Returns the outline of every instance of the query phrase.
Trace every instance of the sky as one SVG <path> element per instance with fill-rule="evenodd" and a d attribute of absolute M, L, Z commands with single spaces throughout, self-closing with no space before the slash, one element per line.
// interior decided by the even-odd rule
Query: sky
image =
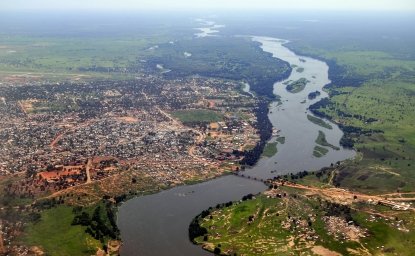
<path fill-rule="evenodd" d="M 360 10 L 367 11 L 415 11 L 415 0 L 0 0 L 0 11 L 17 10 L 68 10 L 72 9 L 113 10 L 120 10 L 173 9 L 236 9 L 282 9 L 339 10 L 351 10 L 356 11 Z"/>

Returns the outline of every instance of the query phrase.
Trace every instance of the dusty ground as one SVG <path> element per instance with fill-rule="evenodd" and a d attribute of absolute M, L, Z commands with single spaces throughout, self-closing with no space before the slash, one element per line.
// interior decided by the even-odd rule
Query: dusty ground
<path fill-rule="evenodd" d="M 340 256 L 342 255 L 338 253 L 330 250 L 324 247 L 320 246 L 315 246 L 311 248 L 312 252 L 318 255 L 325 256 Z"/>

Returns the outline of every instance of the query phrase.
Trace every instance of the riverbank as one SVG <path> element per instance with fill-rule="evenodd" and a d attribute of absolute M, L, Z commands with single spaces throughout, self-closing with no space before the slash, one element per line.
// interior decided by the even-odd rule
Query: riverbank
<path fill-rule="evenodd" d="M 134 255 L 138 250 L 145 255 L 208 255 L 208 253 L 193 245 L 188 239 L 188 225 L 195 216 L 209 207 L 231 201 L 236 201 L 248 194 L 256 194 L 265 190 L 266 186 L 259 181 L 278 175 L 299 172 L 305 170 L 317 170 L 324 166 L 330 166 L 330 163 L 339 161 L 353 156 L 352 151 L 332 150 L 324 157 L 318 159 L 312 156 L 312 152 L 318 132 L 319 126 L 312 124 L 307 118 L 305 113 L 308 105 L 313 102 L 301 103 L 310 91 L 320 90 L 327 82 L 327 67 L 322 63 L 307 59 L 302 65 L 303 69 L 300 76 L 309 77 L 310 83 L 303 91 L 296 94 L 279 91 L 286 88 L 280 86 L 282 81 L 274 84 L 273 95 L 281 95 L 281 105 L 274 102 L 264 104 L 267 110 L 264 115 L 269 120 L 273 127 L 281 128 L 281 136 L 286 138 L 285 144 L 280 144 L 281 148 L 275 156 L 268 158 L 262 158 L 251 168 L 247 168 L 243 173 L 248 179 L 235 176 L 229 176 L 190 186 L 182 186 L 156 194 L 132 199 L 122 205 L 119 210 L 118 217 L 118 224 L 124 244 L 121 250 L 122 255 Z M 262 49 L 278 59 L 278 54 L 275 50 L 289 51 L 281 43 L 272 39 L 258 42 Z M 342 135 L 337 126 L 326 134 L 329 141 L 339 141 Z M 289 76 L 298 76 L 297 72 L 291 72 Z M 294 56 L 295 62 L 299 62 L 299 57 Z M 307 135 L 315 132 L 315 137 Z M 268 49 L 269 44 L 276 48 Z M 289 77 L 285 79 L 298 80 Z M 312 76 L 317 77 L 312 80 Z M 303 144 L 299 145 L 300 140 Z M 264 38 L 255 38 L 259 40 Z"/>

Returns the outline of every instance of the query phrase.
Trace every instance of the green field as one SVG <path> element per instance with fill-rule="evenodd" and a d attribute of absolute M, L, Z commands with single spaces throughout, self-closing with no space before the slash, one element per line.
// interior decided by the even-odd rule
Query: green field
<path fill-rule="evenodd" d="M 58 80 L 66 77 L 99 78 L 104 78 L 118 76 L 126 76 L 131 72 L 136 72 L 144 67 L 142 62 L 137 59 L 145 59 L 152 52 L 147 50 L 150 46 L 168 40 L 166 36 L 160 36 L 152 38 L 146 37 L 132 37 L 126 38 L 113 36 L 104 38 L 86 37 L 75 37 L 69 38 L 57 37 L 22 36 L 22 35 L 11 36 L 0 36 L 0 40 L 5 47 L 0 47 L 0 69 L 3 76 L 12 75 L 24 75 L 41 76 L 44 78 L 54 78 Z"/>
<path fill-rule="evenodd" d="M 184 110 L 176 111 L 172 112 L 172 115 L 179 120 L 184 123 L 205 122 L 215 122 L 222 121 L 224 117 L 223 115 L 214 111 L 208 110 L 194 109 L 196 110 Z"/>
<path fill-rule="evenodd" d="M 320 126 L 324 128 L 331 129 L 332 129 L 332 126 L 328 123 L 321 119 L 313 116 L 311 115 L 307 115 L 307 119 L 313 123 Z"/>
<path fill-rule="evenodd" d="M 95 254 L 98 248 L 102 247 L 101 243 L 85 233 L 85 227 L 79 226 L 72 226 L 71 224 L 74 218 L 73 208 L 66 206 L 60 206 L 41 212 L 41 218 L 38 222 L 30 224 L 27 228 L 26 234 L 22 239 L 26 244 L 40 246 L 49 255 L 66 255 L 70 256 L 75 255 L 88 255 Z"/>
<path fill-rule="evenodd" d="M 407 191 L 414 191 L 415 185 L 415 173 L 412 168 L 415 164 L 415 98 L 415 60 L 404 56 L 409 49 L 404 47 L 392 50 L 385 45 L 380 44 L 377 51 L 370 50 L 371 46 L 352 46 L 343 41 L 341 49 L 333 46 L 324 48 L 321 43 L 310 46 L 305 43 L 293 45 L 296 50 L 305 54 L 315 55 L 335 62 L 341 69 L 335 75 L 342 84 L 336 84 L 337 79 L 326 89 L 331 97 L 328 104 L 318 109 L 334 120 L 343 125 L 359 128 L 365 130 L 376 130 L 382 132 L 364 134 L 356 133 L 347 134 L 354 142 L 354 146 L 360 157 L 342 169 L 334 179 L 336 185 L 362 191 L 368 193 L 379 193 L 398 190 Z M 405 42 L 399 41 L 398 45 Z"/>
<path fill-rule="evenodd" d="M 363 156 L 362 161 L 355 163 L 344 169 L 336 179 L 339 185 L 366 191 L 393 191 L 398 190 L 413 191 L 415 186 L 415 174 L 412 169 L 415 164 L 415 129 L 415 125 L 415 85 L 408 83 L 390 80 L 379 82 L 369 82 L 358 88 L 343 88 L 335 89 L 347 93 L 333 96 L 329 107 L 324 109 L 326 113 L 342 123 L 350 126 L 383 131 L 383 133 L 377 133 L 370 136 L 361 136 L 355 137 L 355 147 Z M 339 110 L 352 115 L 357 114 L 364 116 L 364 119 L 372 118 L 378 121 L 370 122 L 358 118 L 339 115 Z"/>
<path fill-rule="evenodd" d="M 278 151 L 277 146 L 278 142 L 271 142 L 273 143 L 269 143 L 266 145 L 262 154 L 262 156 L 269 157 L 271 157 L 277 154 Z"/>

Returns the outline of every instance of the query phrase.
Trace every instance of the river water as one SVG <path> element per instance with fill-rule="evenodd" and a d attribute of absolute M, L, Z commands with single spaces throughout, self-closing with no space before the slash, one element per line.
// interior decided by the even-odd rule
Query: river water
<path fill-rule="evenodd" d="M 118 217 L 118 225 L 123 243 L 121 254 L 125 256 L 136 255 L 153 255 L 157 256 L 170 255 L 211 255 L 189 241 L 188 236 L 188 226 L 193 218 L 203 210 L 220 203 L 238 200 L 248 193 L 257 193 L 267 189 L 262 183 L 231 175 L 222 177 L 199 184 L 178 187 L 155 194 L 135 198 L 126 202 L 119 208 Z M 309 105 L 328 95 L 322 91 L 322 87 L 330 82 L 328 78 L 328 67 L 325 62 L 306 57 L 298 56 L 283 45 L 287 41 L 265 37 L 252 37 L 254 41 L 260 42 L 264 51 L 272 53 L 276 57 L 296 66 L 304 68 L 303 72 L 297 72 L 295 67 L 288 80 L 296 80 L 304 77 L 310 81 L 302 92 L 294 94 L 287 92 L 283 81 L 274 84 L 274 93 L 281 96 L 282 104 L 272 103 L 270 109 L 269 117 L 274 127 L 280 130 L 279 135 L 286 138 L 285 144 L 278 144 L 278 153 L 270 158 L 262 158 L 257 165 L 244 171 L 246 175 L 259 178 L 269 178 L 280 174 L 293 173 L 304 170 L 317 170 L 332 163 L 354 157 L 354 151 L 343 149 L 337 151 L 331 149 L 325 157 L 318 158 L 313 156 L 313 150 L 319 129 L 325 132 L 327 141 L 338 147 L 342 133 L 336 125 L 332 124 L 333 129 L 329 130 L 314 124 L 307 119 Z M 314 100 L 307 100 L 308 93 L 317 90 L 321 91 L 321 96 Z"/>

